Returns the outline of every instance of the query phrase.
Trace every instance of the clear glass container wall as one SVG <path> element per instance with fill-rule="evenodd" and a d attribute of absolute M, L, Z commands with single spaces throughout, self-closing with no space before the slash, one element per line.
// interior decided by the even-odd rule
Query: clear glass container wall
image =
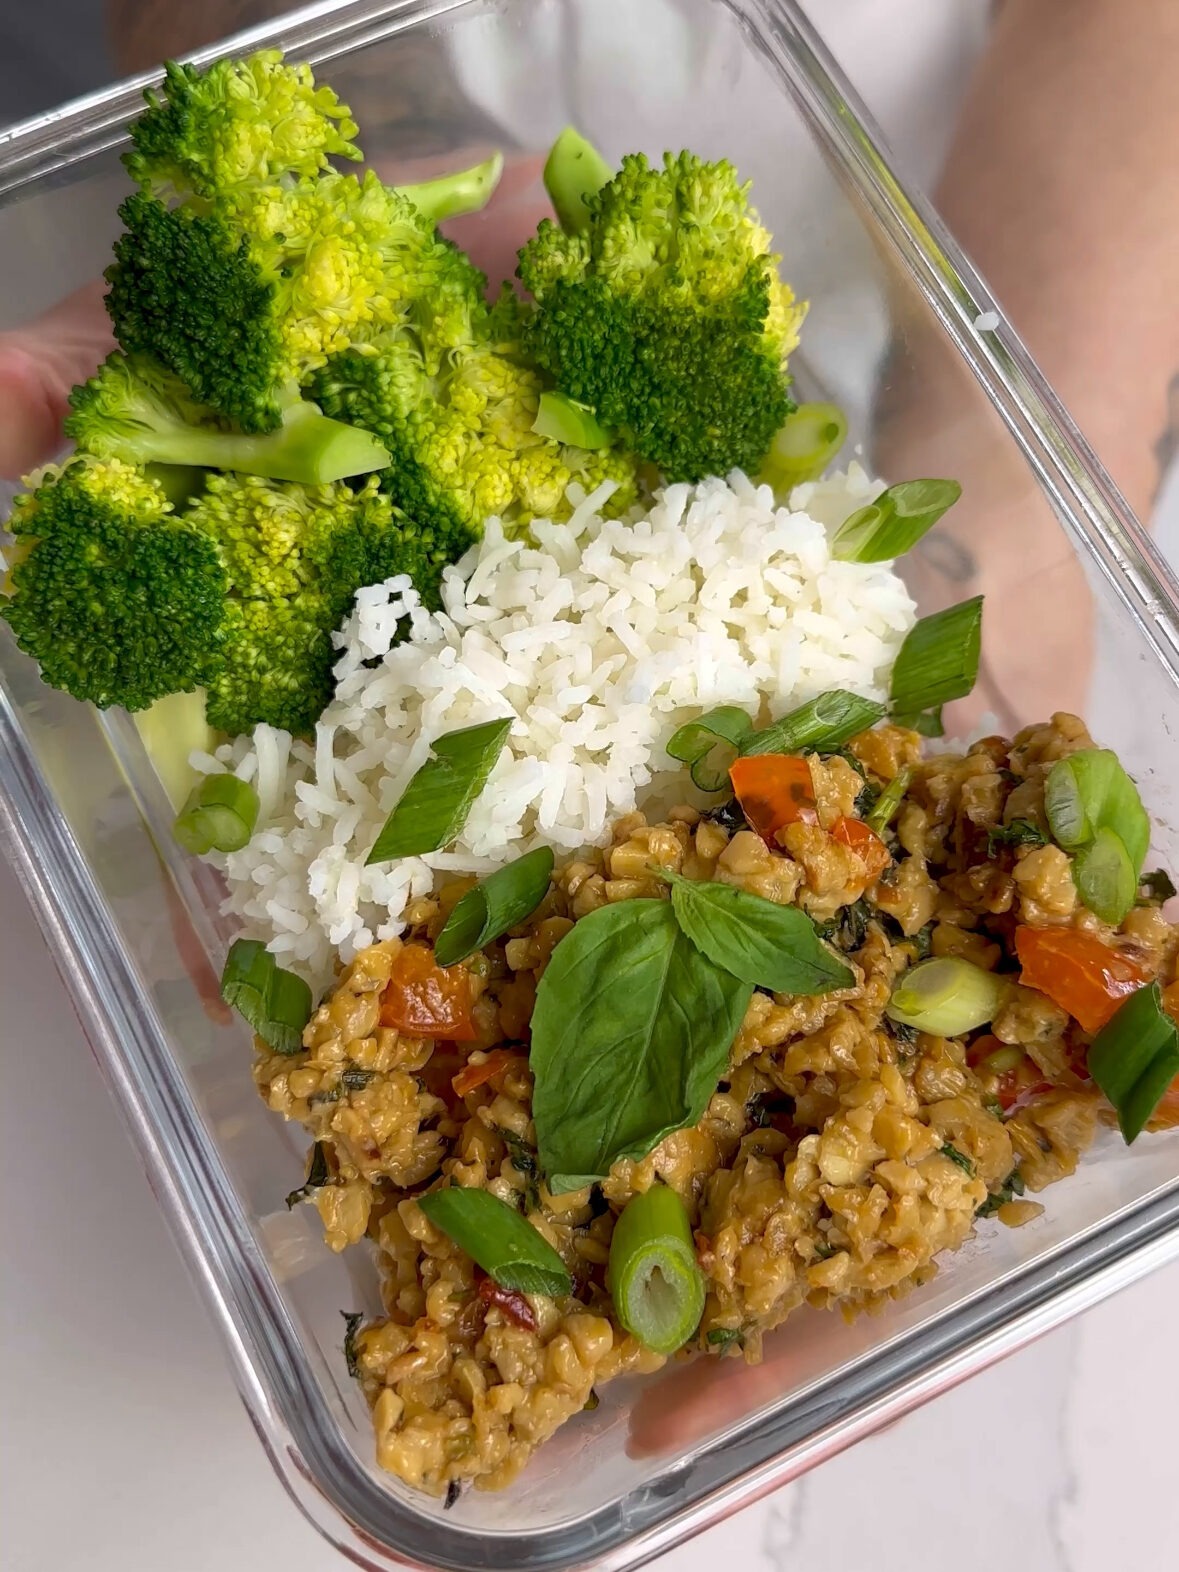
<path fill-rule="evenodd" d="M 11 846 L 170 1219 L 223 1324 L 246 1399 L 280 1471 L 311 1517 L 366 1565 L 402 1560 L 457 1567 L 629 1566 L 997 1352 L 1173 1248 L 1179 1135 L 1141 1141 L 1132 1151 L 1105 1139 L 1073 1180 L 1048 1193 L 1046 1217 L 1019 1232 L 989 1225 L 923 1289 L 855 1326 L 806 1310 L 768 1341 L 764 1365 L 696 1364 L 604 1391 L 600 1408 L 566 1427 L 507 1495 L 466 1494 L 451 1511 L 410 1494 L 375 1467 L 367 1409 L 343 1366 L 341 1311 L 378 1309 L 374 1274 L 362 1251 L 330 1255 L 308 1209 L 282 1206 L 303 1168 L 304 1141 L 264 1109 L 250 1084 L 248 1035 L 218 1005 L 215 984 L 226 942 L 213 879 L 179 857 L 167 833 L 168 807 L 126 717 L 98 716 L 45 688 L 0 630 L 0 765 Z M 923 610 L 984 590 L 988 597 L 982 699 L 955 719 L 970 726 L 988 709 L 1007 730 L 1059 705 L 1082 708 L 1140 781 L 1157 825 L 1157 860 L 1177 867 L 1175 750 L 1166 719 L 1176 708 L 1174 587 L 1058 414 L 1007 328 L 988 329 L 986 292 L 894 184 L 852 102 L 794 8 L 767 0 L 706 4 L 701 0 L 502 0 L 499 4 L 325 6 L 287 18 L 280 40 L 315 61 L 370 128 L 369 157 L 388 173 L 501 140 L 524 171 L 514 195 L 474 222 L 475 244 L 501 259 L 537 213 L 540 155 L 563 124 L 574 120 L 611 155 L 684 146 L 738 163 L 782 252 L 784 273 L 813 306 L 795 368 L 801 389 L 844 402 L 862 458 L 892 480 L 924 472 L 959 477 L 966 500 L 911 571 Z M 117 228 L 119 119 L 133 112 L 134 94 L 114 95 L 0 145 L 0 326 L 16 325 L 102 272 Z M 390 113 L 389 102 L 438 106 L 423 144 L 420 113 Z"/>

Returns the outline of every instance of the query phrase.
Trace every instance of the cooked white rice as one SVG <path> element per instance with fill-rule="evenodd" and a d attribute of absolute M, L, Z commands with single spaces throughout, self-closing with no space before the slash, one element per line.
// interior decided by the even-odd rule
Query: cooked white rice
<path fill-rule="evenodd" d="M 329 977 L 337 952 L 347 959 L 374 939 L 398 934 L 406 902 L 431 890 L 438 872 L 484 873 L 542 843 L 566 853 L 604 840 L 613 819 L 683 783 L 664 750 L 673 730 L 708 707 L 724 702 L 775 715 L 834 686 L 883 698 L 892 661 L 915 613 L 904 585 L 887 565 L 857 565 L 832 559 L 827 532 L 881 489 L 854 463 L 845 475 L 796 489 L 787 509 L 743 476 L 665 488 L 649 511 L 611 522 L 596 512 L 610 493 L 604 486 L 583 501 L 568 524 L 535 523 L 535 546 L 509 540 L 493 519 L 481 544 L 445 575 L 443 613 L 428 615 L 405 577 L 363 590 L 339 639 L 338 690 L 310 745 L 264 726 L 200 762 L 205 769 L 231 767 L 257 784 L 262 806 L 259 829 L 243 851 L 217 859 L 230 882 L 227 908 L 282 959 L 319 983 Z M 441 733 L 511 714 L 510 740 L 456 843 L 436 854 L 368 868 L 363 861 L 391 809 Z M 399 624 L 409 618 L 410 636 L 393 645 Z"/>

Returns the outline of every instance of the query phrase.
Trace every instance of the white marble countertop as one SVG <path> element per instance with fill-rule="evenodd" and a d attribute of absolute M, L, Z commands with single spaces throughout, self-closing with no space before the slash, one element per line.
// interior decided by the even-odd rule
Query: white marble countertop
<path fill-rule="evenodd" d="M 25 902 L 8 868 L 0 861 L 0 1045 L 5 1107 L 5 1190 L 0 1255 L 5 1263 L 0 1320 L 0 1563 L 6 1572 L 207 1572 L 226 1567 L 332 1572 L 346 1564 L 303 1520 L 279 1485 L 239 1402 L 212 1328 L 182 1267 Z M 1107 1572 L 1111 1566 L 1165 1567 L 1173 1558 L 1169 1509 L 1179 1368 L 1174 1352 L 1179 1280 L 1178 1264 L 1145 1281 L 662 1559 L 659 1572 L 710 1572 L 722 1560 L 747 1572 L 802 1566 L 817 1572 L 986 1572 L 1016 1562 L 1037 1572 Z M 897 1517 L 922 1529 L 896 1535 Z"/>

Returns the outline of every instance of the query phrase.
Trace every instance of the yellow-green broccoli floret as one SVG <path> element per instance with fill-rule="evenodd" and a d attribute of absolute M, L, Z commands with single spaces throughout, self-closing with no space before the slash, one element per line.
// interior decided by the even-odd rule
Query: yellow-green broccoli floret
<path fill-rule="evenodd" d="M 82 457 L 42 474 L 32 492 L 20 498 L 7 525 L 17 539 L 0 612 L 8 621 L 21 648 L 38 661 L 44 681 L 85 701 L 137 710 L 168 694 L 202 686 L 221 659 L 226 577 L 217 546 L 186 517 L 176 513 L 161 484 L 120 461 Z"/>
<path fill-rule="evenodd" d="M 520 352 L 517 312 L 508 293 L 493 311 L 472 311 L 472 333 L 466 345 L 432 365 L 419 333 L 410 326 L 334 357 L 308 383 L 310 393 L 325 411 L 373 433 L 393 455 L 380 483 L 437 549 L 443 562 L 456 560 L 481 534 L 486 518 L 497 515 L 510 527 L 524 527 L 535 518 L 565 519 L 572 508 L 566 490 L 575 481 L 587 492 L 608 478 L 618 483 L 607 509 L 617 514 L 635 503 L 637 487 L 633 459 L 614 448 L 591 450 L 560 443 L 534 430 L 544 381 Z M 431 601 L 431 585 L 418 584 L 428 605 Z"/>
<path fill-rule="evenodd" d="M 316 84 L 309 65 L 286 65 L 279 50 L 262 50 L 245 59 L 222 59 L 203 69 L 190 64 L 166 63 L 162 97 L 150 88 L 144 94 L 148 108 L 130 128 L 133 147 L 125 162 L 131 177 L 145 189 L 211 197 L 248 185 L 269 183 L 283 176 L 310 177 L 329 167 L 331 156 L 360 161 L 362 154 L 354 142 L 359 128 L 329 86 Z"/>
<path fill-rule="evenodd" d="M 348 139 L 355 127 L 330 93 L 322 101 L 306 67 L 290 67 L 269 52 L 234 65 L 173 69 L 165 76 L 163 101 L 149 96 L 149 108 L 132 133 L 136 145 L 126 162 L 140 187 L 119 209 L 125 230 L 116 243 L 106 302 L 122 349 L 153 357 L 182 379 L 197 400 L 250 433 L 274 430 L 282 416 L 284 390 L 352 342 L 389 329 L 402 319 L 422 289 L 466 295 L 475 268 L 435 228 L 436 217 L 485 204 L 498 178 L 500 159 L 402 192 L 386 187 L 370 170 L 360 179 L 327 167 L 328 154 L 356 155 Z M 443 354 L 447 333 L 459 330 L 444 310 L 430 328 Z"/>
<path fill-rule="evenodd" d="M 546 220 L 520 253 L 519 275 L 537 305 L 525 329 L 524 346 L 567 396 L 585 405 L 669 480 L 694 480 L 740 468 L 755 473 L 792 404 L 785 367 L 805 311 L 779 276 L 769 237 L 748 201 L 748 189 L 728 162 L 709 164 L 689 153 L 667 154 L 656 169 L 641 154 L 625 157 L 618 173 L 601 184 L 606 167 L 576 134 L 565 134 L 551 154 L 545 180 L 566 228 Z"/>

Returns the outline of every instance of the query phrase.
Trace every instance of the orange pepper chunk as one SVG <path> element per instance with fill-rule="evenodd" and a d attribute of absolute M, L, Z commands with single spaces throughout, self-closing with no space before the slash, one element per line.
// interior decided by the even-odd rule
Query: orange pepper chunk
<path fill-rule="evenodd" d="M 865 866 L 870 881 L 875 881 L 890 863 L 891 856 L 883 840 L 863 821 L 855 817 L 841 816 L 832 827 L 831 833 L 834 840 L 850 848 Z"/>
<path fill-rule="evenodd" d="M 437 963 L 432 950 L 423 944 L 410 943 L 403 946 L 394 959 L 390 980 L 382 995 L 380 1024 L 409 1036 L 446 1039 L 454 1042 L 475 1040 L 477 1035 L 472 1020 L 471 977 L 464 967 L 441 968 Z"/>
<path fill-rule="evenodd" d="M 738 758 L 731 767 L 729 773 L 734 792 L 748 822 L 771 847 L 779 831 L 794 822 L 817 823 L 817 804 L 809 762 L 802 756 L 769 753 Z"/>
<path fill-rule="evenodd" d="M 1125 998 L 1149 981 L 1149 972 L 1136 962 L 1083 930 L 1068 928 L 1034 928 L 1022 926 L 1015 930 L 1015 948 L 1022 967 L 1021 982 L 1045 994 L 1077 1021 L 1085 1031 L 1096 1033 L 1109 1021 Z"/>
<path fill-rule="evenodd" d="M 481 1063 L 468 1063 L 451 1081 L 454 1092 L 461 1097 L 499 1076 L 516 1064 L 524 1062 L 524 1055 L 500 1048 L 491 1051 Z"/>

